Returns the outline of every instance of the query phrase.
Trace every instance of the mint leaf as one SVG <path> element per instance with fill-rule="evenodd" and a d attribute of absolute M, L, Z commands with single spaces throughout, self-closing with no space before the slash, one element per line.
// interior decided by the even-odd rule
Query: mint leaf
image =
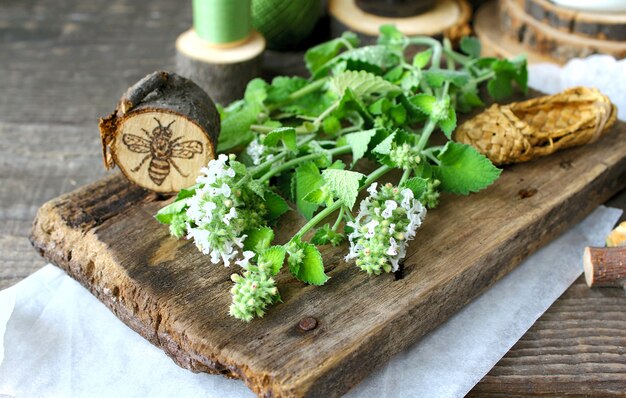
<path fill-rule="evenodd" d="M 321 175 L 317 166 L 312 162 L 307 162 L 302 164 L 296 169 L 294 177 L 295 179 L 295 192 L 296 204 L 299 211 L 307 220 L 311 218 L 313 214 L 318 207 L 318 205 L 307 201 L 304 199 L 310 192 L 319 188 L 324 184 L 324 180 Z"/>
<path fill-rule="evenodd" d="M 460 49 L 466 54 L 473 58 L 479 58 L 481 51 L 481 43 L 477 38 L 473 37 L 466 36 L 461 39 L 460 44 Z"/>
<path fill-rule="evenodd" d="M 439 166 L 434 167 L 434 173 L 436 178 L 440 180 L 442 189 L 446 191 L 458 194 L 466 195 L 472 192 L 477 192 L 489 186 L 499 177 L 501 170 L 495 167 L 485 156 L 481 154 L 473 147 L 469 145 L 452 142 L 448 142 L 438 157 L 441 162 Z"/>
<path fill-rule="evenodd" d="M 387 24 L 389 25 L 380 25 L 379 31 L 378 44 L 385 45 L 397 51 L 401 51 L 405 48 L 408 43 L 408 39 L 397 29 L 395 25 Z"/>
<path fill-rule="evenodd" d="M 267 87 L 267 94 L 266 103 L 282 103 L 288 99 L 289 95 L 304 87 L 308 82 L 306 79 L 299 77 L 278 76 L 273 79 L 271 85 Z"/>
<path fill-rule="evenodd" d="M 267 96 L 267 83 L 263 80 L 258 78 L 250 81 L 247 86 L 244 96 L 244 100 L 235 104 L 236 106 L 226 108 L 223 112 L 217 150 L 219 152 L 225 152 L 234 148 L 240 147 L 248 143 L 254 138 L 254 133 L 250 130 L 250 126 L 258 122 L 258 116 L 264 108 L 263 102 Z"/>
<path fill-rule="evenodd" d="M 426 94 L 418 94 L 409 98 L 408 97 L 408 101 L 423 113 L 427 115 L 431 115 L 434 106 L 437 101 L 436 97 Z"/>
<path fill-rule="evenodd" d="M 271 227 L 262 227 L 248 231 L 247 232 L 247 236 L 245 240 L 243 249 L 252 251 L 258 254 L 262 252 L 269 247 L 270 247 L 271 243 L 274 238 L 274 233 Z"/>
<path fill-rule="evenodd" d="M 332 77 L 328 88 L 339 96 L 343 96 L 347 88 L 350 88 L 354 93 L 356 97 L 362 97 L 374 94 L 386 95 L 392 93 L 400 93 L 401 91 L 399 87 L 380 77 L 364 71 L 345 71 Z"/>
<path fill-rule="evenodd" d="M 362 64 L 377 67 L 373 69 L 380 73 L 388 68 L 397 64 L 399 60 L 397 55 L 387 47 L 382 45 L 370 45 L 346 51 L 336 58 L 340 60 L 355 61 L 357 65 L 362 66 L 358 69 L 365 69 Z M 349 63 L 347 68 L 352 69 L 350 65 Z"/>
<path fill-rule="evenodd" d="M 451 140 L 452 133 L 456 127 L 457 121 L 456 117 L 456 113 L 453 107 L 449 107 L 448 114 L 447 118 L 440 120 L 438 123 L 439 126 L 444 133 L 447 138 Z"/>
<path fill-rule="evenodd" d="M 272 147 L 277 145 L 278 143 L 282 141 L 285 147 L 291 151 L 295 153 L 298 149 L 296 139 L 296 130 L 292 127 L 280 127 L 268 133 L 263 141 L 263 145 Z"/>
<path fill-rule="evenodd" d="M 297 246 L 301 253 L 299 253 L 303 258 L 299 261 L 294 261 L 293 256 L 290 256 L 289 267 L 291 273 L 299 280 L 308 284 L 315 285 L 323 285 L 329 278 L 324 272 L 324 268 L 322 256 L 315 245 L 305 242 L 299 242 Z"/>
<path fill-rule="evenodd" d="M 489 94 L 496 100 L 500 100 L 512 95 L 513 89 L 510 78 L 505 77 L 500 75 L 496 75 L 496 77 L 488 82 L 487 87 Z"/>
<path fill-rule="evenodd" d="M 433 51 L 432 49 L 428 49 L 428 50 L 423 51 L 416 54 L 413 59 L 413 66 L 422 69 L 429 63 L 432 56 Z"/>
<path fill-rule="evenodd" d="M 368 148 L 368 145 L 376 133 L 376 129 L 372 129 L 348 134 L 344 136 L 347 144 L 351 146 L 353 157 L 352 162 L 352 166 L 360 159 L 364 156 Z"/>
<path fill-rule="evenodd" d="M 404 182 L 403 186 L 412 190 L 414 197 L 419 199 L 424 193 L 427 189 L 427 179 L 419 177 L 414 177 Z"/>
<path fill-rule="evenodd" d="M 271 221 L 277 220 L 281 216 L 286 212 L 290 210 L 290 208 L 286 201 L 279 195 L 272 191 L 268 190 L 265 193 L 265 203 L 267 207 L 268 211 L 268 215 Z"/>
<path fill-rule="evenodd" d="M 162 224 L 170 224 L 175 215 L 183 212 L 187 207 L 187 200 L 178 200 L 162 208 L 156 213 L 155 217 L 157 221 Z"/>
<path fill-rule="evenodd" d="M 331 244 L 334 246 L 338 246 L 342 243 L 345 238 L 345 236 L 332 230 L 328 223 L 323 226 L 318 228 L 311 240 L 311 243 L 318 245 L 324 245 Z"/>
<path fill-rule="evenodd" d="M 389 135 L 377 145 L 373 148 L 372 152 L 382 155 L 388 155 L 390 152 L 392 148 L 392 144 L 394 143 L 396 134 L 395 132 L 394 132 Z"/>
<path fill-rule="evenodd" d="M 259 254 L 258 263 L 261 268 L 269 270 L 269 274 L 273 276 L 278 274 L 284 262 L 286 254 L 286 249 L 282 246 L 273 246 L 268 248 Z"/>
<path fill-rule="evenodd" d="M 304 57 L 306 66 L 312 75 L 314 75 L 331 60 L 338 55 L 340 51 L 348 45 L 357 46 L 359 41 L 357 35 L 351 32 L 345 32 L 341 38 L 337 38 L 324 43 L 322 43 L 307 50 Z"/>
<path fill-rule="evenodd" d="M 322 172 L 323 179 L 330 190 L 348 209 L 352 209 L 356 200 L 358 193 L 360 180 L 365 176 L 361 173 L 347 170 L 327 169 Z"/>

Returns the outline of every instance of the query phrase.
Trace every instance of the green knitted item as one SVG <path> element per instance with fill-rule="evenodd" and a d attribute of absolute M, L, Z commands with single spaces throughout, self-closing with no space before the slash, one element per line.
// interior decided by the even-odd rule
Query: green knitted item
<path fill-rule="evenodd" d="M 267 42 L 267 47 L 271 49 L 282 50 L 292 48 L 298 44 L 308 36 L 312 31 L 321 13 L 322 0 L 252 0 L 252 20 L 254 28 L 258 31 L 263 34 Z"/>

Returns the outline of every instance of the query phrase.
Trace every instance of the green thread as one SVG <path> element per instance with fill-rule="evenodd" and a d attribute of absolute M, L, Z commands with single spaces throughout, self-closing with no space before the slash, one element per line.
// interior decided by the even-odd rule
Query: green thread
<path fill-rule="evenodd" d="M 214 44 L 226 44 L 240 41 L 246 39 L 250 34 L 252 29 L 251 16 L 251 0 L 193 0 L 193 10 L 194 28 L 197 34 L 203 39 Z"/>

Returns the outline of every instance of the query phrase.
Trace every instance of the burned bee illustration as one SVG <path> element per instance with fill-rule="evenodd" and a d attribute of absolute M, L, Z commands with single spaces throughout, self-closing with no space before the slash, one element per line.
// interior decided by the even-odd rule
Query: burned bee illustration
<path fill-rule="evenodd" d="M 149 177 L 156 185 L 160 186 L 170 173 L 170 166 L 174 167 L 178 173 L 184 177 L 189 177 L 183 173 L 174 160 L 174 158 L 185 159 L 192 159 L 195 155 L 203 153 L 203 144 L 199 141 L 193 140 L 180 142 L 183 136 L 172 139 L 173 132 L 170 127 L 175 121 L 170 122 L 167 126 L 163 126 L 160 120 L 155 117 L 155 121 L 159 124 L 150 132 L 142 128 L 148 139 L 129 133 L 123 135 L 123 142 L 130 151 L 137 153 L 145 153 L 147 154 L 141 161 L 138 166 L 130 170 L 133 172 L 138 172 L 147 160 L 150 159 L 148 170 Z"/>

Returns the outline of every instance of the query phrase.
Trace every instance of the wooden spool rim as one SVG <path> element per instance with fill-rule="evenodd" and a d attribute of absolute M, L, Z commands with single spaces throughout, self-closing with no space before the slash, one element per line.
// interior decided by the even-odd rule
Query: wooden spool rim
<path fill-rule="evenodd" d="M 383 17 L 365 12 L 358 7 L 355 0 L 329 0 L 328 6 L 329 14 L 353 31 L 371 36 L 378 36 L 380 26 L 386 24 L 394 24 L 402 32 L 407 35 L 427 35 L 431 36 L 440 35 L 446 30 L 467 24 L 471 16 L 471 8 L 465 0 L 438 0 L 434 8 L 420 15 L 404 18 Z"/>
<path fill-rule="evenodd" d="M 483 54 L 488 56 L 495 55 L 509 58 L 521 54 L 525 54 L 530 64 L 546 62 L 557 63 L 563 64 L 563 62 L 555 59 L 543 54 L 538 53 L 527 48 L 516 41 L 511 39 L 503 32 L 499 23 L 494 23 L 498 16 L 497 2 L 493 1 L 482 6 L 477 10 L 474 21 L 474 30 L 477 36 L 481 41 L 483 49 Z"/>
<path fill-rule="evenodd" d="M 585 247 L 583 257 L 583 266 L 585 278 L 586 282 L 589 287 L 593 286 L 594 282 L 593 277 L 594 279 L 594 273 L 591 260 L 591 252 L 590 247 Z"/>
<path fill-rule="evenodd" d="M 576 21 L 587 21 L 602 24 L 626 24 L 626 13 L 604 12 L 595 12 L 584 10 L 578 10 L 557 5 L 547 0 L 517 0 L 518 3 L 522 8 L 526 2 L 532 2 L 539 6 L 545 10 L 558 15 L 559 14 Z"/>
<path fill-rule="evenodd" d="M 519 6 L 515 0 L 500 0 L 500 11 L 508 14 L 510 19 L 513 16 L 534 30 L 542 32 L 543 36 L 547 36 L 562 43 L 566 44 L 575 48 L 592 48 L 602 53 L 613 54 L 626 52 L 626 42 L 614 42 L 584 37 L 564 32 L 538 21 L 524 12 L 524 10 Z"/>
<path fill-rule="evenodd" d="M 177 116 L 194 125 L 205 137 L 206 141 L 204 145 L 206 148 L 203 164 L 206 165 L 208 161 L 215 158 L 216 149 L 212 144 L 209 133 L 194 120 L 190 119 L 187 115 L 167 109 L 144 109 L 142 110 L 134 111 L 124 114 L 118 124 L 121 132 L 125 123 L 131 119 L 137 116 L 148 113 L 163 114 L 168 114 Z M 120 162 L 117 151 L 111 151 L 111 155 L 116 165 L 125 176 L 125 177 L 131 181 L 136 181 L 136 176 L 130 173 L 127 166 L 124 162 Z M 170 190 L 155 184 L 155 187 L 149 187 L 150 190 L 163 194 L 173 194 L 179 192 L 176 190 Z M 117 147 L 117 142 L 112 145 Z M 148 165 L 144 165 L 146 168 Z"/>
<path fill-rule="evenodd" d="M 199 37 L 193 28 L 180 35 L 176 41 L 176 48 L 178 52 L 190 58 L 203 62 L 214 64 L 233 64 L 245 62 L 258 57 L 264 50 L 266 46 L 266 42 L 262 35 L 255 31 L 246 39 L 238 45 L 231 43 L 227 46 L 221 46 L 212 44 Z"/>

